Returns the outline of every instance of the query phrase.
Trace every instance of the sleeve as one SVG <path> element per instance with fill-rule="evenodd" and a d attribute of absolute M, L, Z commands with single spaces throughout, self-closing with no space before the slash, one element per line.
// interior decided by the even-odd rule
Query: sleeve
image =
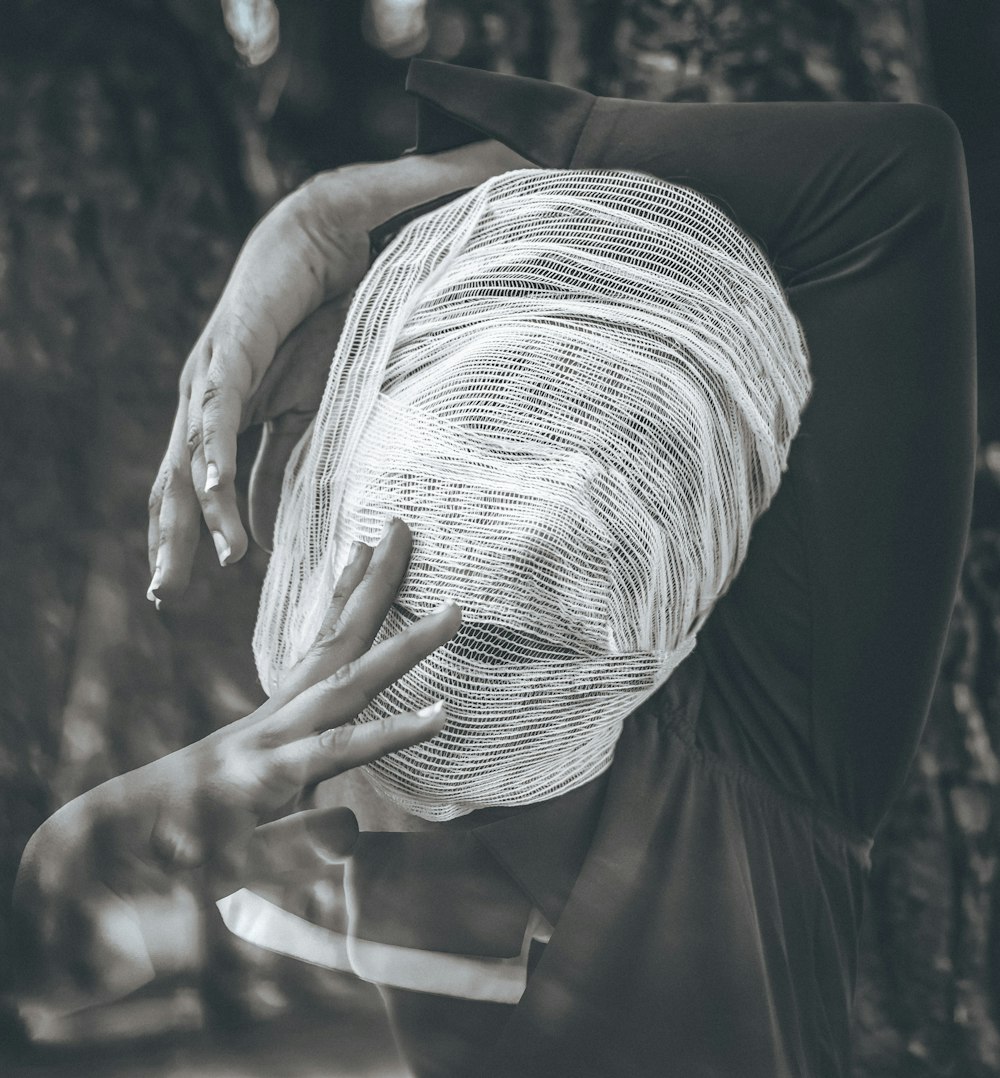
<path fill-rule="evenodd" d="M 662 104 L 606 99 L 536 81 L 415 60 L 407 87 L 419 97 L 418 151 L 431 152 L 486 137 L 497 138 L 544 167 L 634 168 L 693 188 L 716 201 L 770 258 L 805 333 L 815 385 L 782 488 L 754 531 L 745 565 L 703 630 L 698 644 L 715 710 L 738 721 L 706 721 L 700 735 L 710 749 L 746 762 L 788 792 L 834 814 L 870 835 L 905 776 L 928 708 L 955 594 L 969 521 L 975 441 L 975 356 L 971 234 L 963 154 L 956 128 L 942 112 L 925 106 L 890 104 Z"/>

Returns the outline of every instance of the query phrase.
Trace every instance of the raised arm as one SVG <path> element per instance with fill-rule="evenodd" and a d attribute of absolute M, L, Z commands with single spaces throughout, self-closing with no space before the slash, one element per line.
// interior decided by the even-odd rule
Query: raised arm
<path fill-rule="evenodd" d="M 295 441 L 308 424 L 322 390 L 350 296 L 369 266 L 369 232 L 386 219 L 447 193 L 473 186 L 492 175 L 529 164 L 502 144 L 487 142 L 433 155 L 410 155 L 391 162 L 355 165 L 319 175 L 276 206 L 255 228 L 240 254 L 220 301 L 184 366 L 180 380 L 180 397 L 169 444 L 150 497 L 149 561 L 152 577 L 150 599 L 173 599 L 186 587 L 203 515 L 223 565 L 239 560 L 246 550 L 247 537 L 237 509 L 234 488 L 237 433 L 254 423 L 268 423 L 264 472 L 280 472 Z M 267 544 L 274 513 L 268 508 L 254 522 L 257 535 Z"/>
<path fill-rule="evenodd" d="M 972 252 L 963 155 L 956 129 L 942 112 L 922 106 L 883 104 L 655 104 L 603 99 L 543 83 L 417 61 L 407 85 L 420 99 L 420 148 L 431 150 L 491 135 L 544 166 L 635 168 L 694 188 L 715 200 L 765 250 L 786 288 L 809 346 L 815 388 L 779 495 L 757 526 L 743 571 L 702 632 L 698 651 L 709 675 L 699 735 L 706 747 L 749 764 L 786 790 L 870 833 L 902 779 L 929 704 L 960 567 L 969 515 L 975 430 Z"/>

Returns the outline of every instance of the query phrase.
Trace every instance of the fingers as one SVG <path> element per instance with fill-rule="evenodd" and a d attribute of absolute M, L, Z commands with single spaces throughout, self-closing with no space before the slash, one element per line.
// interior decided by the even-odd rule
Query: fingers
<path fill-rule="evenodd" d="M 201 445 L 206 473 L 205 490 L 210 493 L 217 491 L 221 493 L 232 487 L 236 473 L 236 437 L 240 423 L 243 403 L 241 394 L 231 385 L 213 380 L 213 370 L 210 369 L 208 381 L 203 390 L 201 404 L 202 438 Z M 220 373 L 217 369 L 214 374 L 217 378 Z"/>
<path fill-rule="evenodd" d="M 241 559 L 247 550 L 247 537 L 238 510 L 235 491 L 237 437 L 243 425 L 245 407 L 253 389 L 258 369 L 273 357 L 275 341 L 271 336 L 255 335 L 244 323 L 237 329 L 214 328 L 209 343 L 210 360 L 204 381 L 200 385 L 193 418 L 198 425 L 194 435 L 198 445 L 192 447 L 192 470 L 199 493 L 203 515 L 212 534 L 221 565 L 229 564 Z"/>
<path fill-rule="evenodd" d="M 315 226 L 323 205 L 315 193 L 302 192 L 285 199 L 257 225 L 243 249 L 208 326 L 185 365 L 189 399 L 183 417 L 178 411 L 182 439 L 173 456 L 177 466 L 186 468 L 193 494 L 210 531 L 219 561 L 228 566 L 242 558 L 249 542 L 238 511 L 234 485 L 237 437 L 251 409 L 251 398 L 274 360 L 281 342 L 324 299 L 324 284 L 328 279 L 339 293 L 341 282 L 352 287 L 363 274 L 367 256 L 367 231 L 345 215 L 332 214 L 332 238 Z M 193 550 L 172 551 L 173 539 L 165 541 L 171 564 L 177 564 L 186 583 Z M 353 238 L 349 266 L 345 253 L 333 260 L 328 249 L 332 242 L 336 252 L 343 223 Z M 307 379 L 311 405 L 317 395 L 313 382 Z M 175 582 L 165 570 L 164 579 L 169 588 Z"/>
<path fill-rule="evenodd" d="M 262 373 L 259 383 L 247 400 L 245 421 L 265 424 L 250 482 L 248 511 L 251 532 L 255 541 L 270 552 L 286 464 L 311 422 L 329 376 L 331 357 L 336 350 L 353 294 L 351 290 L 325 301 L 293 329 L 277 351 L 272 362 Z"/>
<path fill-rule="evenodd" d="M 199 536 L 199 516 L 205 518 L 221 565 L 240 560 L 247 548 L 247 538 L 240 519 L 234 486 L 236 447 L 249 361 L 236 343 L 230 342 L 227 364 L 213 358 L 213 338 L 206 334 L 196 347 L 186 366 L 192 372 L 184 381 L 168 447 L 150 497 L 149 546 L 151 581 L 149 596 L 153 600 L 179 597 L 188 584 Z"/>
<path fill-rule="evenodd" d="M 272 695 L 269 708 L 266 704 L 257 714 L 270 714 L 311 686 L 332 675 L 369 649 L 393 602 L 405 575 L 412 546 L 412 536 L 406 524 L 395 518 L 389 523 L 374 553 L 364 543 L 355 548 L 344 571 L 336 584 L 330 606 L 311 650 L 284 678 L 277 692 Z"/>
<path fill-rule="evenodd" d="M 381 720 L 354 725 L 343 725 L 274 749 L 272 766 L 275 779 L 299 788 L 319 782 L 435 736 L 444 727 L 447 717 L 442 701 L 417 711 L 394 715 Z"/>
<path fill-rule="evenodd" d="M 359 833 L 358 821 L 351 809 L 339 807 L 331 809 L 303 811 L 256 828 L 249 843 L 247 859 L 240 885 L 248 887 L 289 883 L 299 880 L 316 879 L 330 864 L 338 864 L 351 856 Z"/>
<path fill-rule="evenodd" d="M 377 695 L 454 636 L 461 624 L 461 611 L 455 604 L 445 603 L 431 614 L 417 621 L 395 636 L 383 641 L 338 669 L 336 673 L 302 692 L 258 726 L 259 735 L 266 744 L 280 744 L 322 729 L 339 726 L 353 719 L 371 703 Z M 360 591 L 360 586 L 348 602 L 348 608 L 353 604 Z"/>
<path fill-rule="evenodd" d="M 317 643 L 320 649 L 333 640 L 348 602 L 364 579 L 371 564 L 374 552 L 372 548 L 363 542 L 358 541 L 353 544 L 346 564 L 335 586 L 330 605 L 317 635 Z M 385 540 L 388 544 L 394 541 L 391 530 Z"/>
<path fill-rule="evenodd" d="M 441 702 L 421 710 L 355 726 L 344 725 L 359 714 L 383 690 L 453 636 L 461 625 L 461 611 L 453 603 L 447 603 L 338 670 L 335 674 L 311 686 L 271 713 L 256 713 L 244 722 L 234 724 L 215 735 L 220 748 L 216 780 L 220 789 L 229 789 L 249 812 L 261 813 L 279 808 L 314 783 L 435 735 L 443 727 L 445 716 Z M 364 584 L 356 586 L 345 605 L 351 607 Z M 316 667 L 324 666 L 321 655 L 315 659 Z"/>
<path fill-rule="evenodd" d="M 389 524 L 372 557 L 368 571 L 359 585 L 351 593 L 324 644 L 331 665 L 329 673 L 360 656 L 370 648 L 400 588 L 407 569 L 412 548 L 412 536 L 408 527 L 401 519 L 394 518 Z"/>
<path fill-rule="evenodd" d="M 315 645 L 310 651 L 285 677 L 270 698 L 255 714 L 258 719 L 273 713 L 311 686 L 330 674 L 336 659 L 331 659 L 329 648 L 347 602 L 365 576 L 371 562 L 373 551 L 367 544 L 355 542 L 348 561 L 335 586 L 329 609 L 320 628 Z"/>
<path fill-rule="evenodd" d="M 236 461 L 236 442 L 241 423 L 244 385 L 247 379 L 236 374 L 246 361 L 240 360 L 241 350 L 234 344 L 227 353 L 228 369 L 223 367 L 216 353 L 204 377 L 199 373 L 193 381 L 187 422 L 186 447 L 190 463 L 191 481 L 203 518 L 210 533 L 218 561 L 223 566 L 239 561 L 247 550 L 248 542 L 238 509 L 235 487 Z M 215 346 L 210 343 L 207 347 L 211 353 Z"/>
<path fill-rule="evenodd" d="M 180 594 L 187 585 L 198 537 L 199 504 L 192 489 L 187 453 L 184 443 L 187 414 L 187 401 L 183 398 L 176 415 L 169 445 L 150 495 L 149 508 L 150 517 L 148 541 L 151 582 L 147 597 L 155 601 Z"/>

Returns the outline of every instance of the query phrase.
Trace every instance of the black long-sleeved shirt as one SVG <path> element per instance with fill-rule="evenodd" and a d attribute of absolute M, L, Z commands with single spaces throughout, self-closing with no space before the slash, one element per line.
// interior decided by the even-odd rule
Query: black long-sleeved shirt
<path fill-rule="evenodd" d="M 970 511 L 975 412 L 972 259 L 963 157 L 955 128 L 941 112 L 922 106 L 832 104 L 653 104 L 604 99 L 545 83 L 416 60 L 407 86 L 419 99 L 418 151 L 432 152 L 486 137 L 497 138 L 544 167 L 631 168 L 689 186 L 716 201 L 766 252 L 785 288 L 809 347 L 814 387 L 779 495 L 755 527 L 745 565 L 700 634 L 696 651 L 649 703 L 627 721 L 609 775 L 582 792 L 497 819 L 469 820 L 476 834 L 557 928 L 484 1074 L 501 1075 L 835 1076 L 848 1074 L 850 1008 L 863 876 L 872 835 L 906 773 L 924 721 L 953 601 Z"/>

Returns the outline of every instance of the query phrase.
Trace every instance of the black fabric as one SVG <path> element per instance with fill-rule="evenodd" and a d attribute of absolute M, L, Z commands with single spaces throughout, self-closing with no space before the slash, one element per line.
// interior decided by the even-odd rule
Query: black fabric
<path fill-rule="evenodd" d="M 380 254 L 402 228 L 413 220 L 457 198 L 470 189 L 466 188 L 451 192 L 425 203 L 406 209 L 378 226 L 369 232 L 369 242 L 370 256 L 372 260 Z"/>
<path fill-rule="evenodd" d="M 353 935 L 391 945 L 486 958 L 511 958 L 520 954 L 532 903 L 482 844 L 466 831 L 412 833 L 362 832 L 348 867 L 347 882 L 351 899 Z"/>
<path fill-rule="evenodd" d="M 713 1076 L 720 1078 L 824 1078 L 848 1074 L 850 1003 L 855 974 L 855 943 L 869 843 L 851 840 L 805 805 L 795 805 L 748 770 L 699 748 L 695 728 L 703 706 L 704 665 L 692 660 L 671 690 L 628 720 L 618 745 L 600 821 L 589 854 L 551 940 L 484 1073 L 492 1075 Z"/>
<path fill-rule="evenodd" d="M 860 832 L 872 833 L 902 779 L 926 713 L 952 604 L 970 511 L 974 428 L 974 342 L 971 243 L 964 163 L 957 130 L 942 112 L 925 106 L 886 104 L 659 104 L 595 98 L 583 126 L 565 120 L 561 87 L 415 60 L 408 85 L 420 94 L 421 132 L 432 132 L 435 113 L 468 121 L 467 141 L 493 134 L 542 165 L 634 169 L 689 186 L 712 198 L 762 247 L 779 275 L 807 336 L 815 387 L 782 489 L 758 527 L 737 584 L 720 603 L 699 644 L 724 713 L 739 713 L 739 722 L 706 723 L 701 733 L 718 749 L 755 761 L 779 786 L 826 809 Z M 533 153 L 530 132 L 547 126 L 542 155 Z"/>
<path fill-rule="evenodd" d="M 405 1057 L 412 1078 L 466 1078 L 479 1072 L 483 1058 L 501 1034 L 513 1008 L 505 1004 L 459 999 L 379 986 L 397 1043 Z"/>
<path fill-rule="evenodd" d="M 494 73 L 425 61 L 412 61 L 405 88 L 418 98 L 416 151 L 430 154 L 457 147 L 481 137 L 497 138 L 544 167 L 567 167 L 575 140 L 581 135 L 596 98 L 585 92 L 529 78 L 514 78 Z M 432 108 L 423 107 L 423 101 L 434 104 Z"/>
<path fill-rule="evenodd" d="M 551 941 L 493 1052 L 482 1061 L 482 1074 L 766 1078 L 846 1075 L 861 886 L 869 841 L 906 772 L 925 718 L 955 591 L 970 511 L 975 415 L 972 263 L 964 164 L 956 129 L 942 113 L 922 106 L 841 104 L 666 105 L 599 99 L 549 84 L 415 61 L 408 85 L 419 97 L 419 151 L 495 136 L 544 166 L 632 168 L 690 186 L 715 200 L 767 253 L 806 332 L 815 388 L 779 495 L 755 528 L 745 566 L 701 632 L 697 649 L 653 700 L 626 723 L 580 873 L 537 839 L 571 806 L 562 799 L 510 817 L 504 829 L 478 835 L 525 890 L 566 894 L 566 879 L 575 879 Z"/>
<path fill-rule="evenodd" d="M 510 873 L 544 916 L 553 924 L 557 921 L 572 891 L 587 856 L 597 824 L 602 815 L 609 775 L 605 774 L 561 797 L 491 818 L 490 809 L 459 819 L 493 855 L 498 863 Z"/>

